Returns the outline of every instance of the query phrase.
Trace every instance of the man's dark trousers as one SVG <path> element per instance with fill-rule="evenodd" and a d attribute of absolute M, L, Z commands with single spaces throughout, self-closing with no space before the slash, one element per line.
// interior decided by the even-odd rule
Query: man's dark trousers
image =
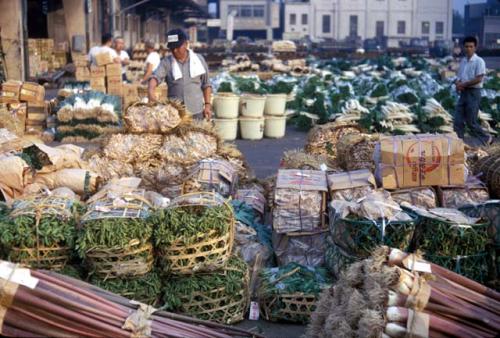
<path fill-rule="evenodd" d="M 490 136 L 483 130 L 478 121 L 478 117 L 481 97 L 481 88 L 467 88 L 462 91 L 455 111 L 454 122 L 454 129 L 458 136 L 463 139 L 465 132 L 465 124 L 468 126 L 472 134 L 476 137 L 485 145 Z"/>

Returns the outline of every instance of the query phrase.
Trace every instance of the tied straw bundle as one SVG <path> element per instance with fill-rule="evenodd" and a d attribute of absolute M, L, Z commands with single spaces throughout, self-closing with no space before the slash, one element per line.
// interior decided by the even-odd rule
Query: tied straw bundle
<path fill-rule="evenodd" d="M 418 255 L 408 254 L 396 249 L 381 247 L 376 250 L 371 258 L 351 265 L 334 287 L 324 292 L 312 317 L 312 322 L 306 333 L 306 337 L 409 337 L 407 336 L 437 338 L 450 336 L 462 338 L 496 337 L 500 329 L 500 294 L 482 285 L 448 270 L 438 265 L 422 260 Z"/>
<path fill-rule="evenodd" d="M 0 261 L 0 283 L 3 293 L 1 330 L 3 335 L 15 337 L 30 337 L 39 336 L 62 337 L 78 336 L 83 337 L 106 337 L 123 338 L 134 337 L 227 338 L 235 336 L 248 337 L 262 337 L 243 330 L 160 311 L 140 303 L 132 303 L 126 299 L 81 281 L 68 277 L 45 271 L 22 269 L 9 262 Z"/>

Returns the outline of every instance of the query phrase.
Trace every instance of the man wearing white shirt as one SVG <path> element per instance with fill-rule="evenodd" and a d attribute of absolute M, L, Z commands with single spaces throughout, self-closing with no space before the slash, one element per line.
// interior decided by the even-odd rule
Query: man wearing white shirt
<path fill-rule="evenodd" d="M 91 65 L 97 65 L 96 60 L 96 56 L 97 54 L 106 53 L 106 52 L 110 53 L 114 61 L 114 62 L 119 63 L 120 61 L 119 57 L 115 50 L 111 47 L 113 42 L 113 38 L 111 34 L 107 33 L 103 35 L 101 40 L 102 44 L 101 46 L 95 46 L 90 49 L 88 56 L 88 61 L 89 61 Z"/>
<path fill-rule="evenodd" d="M 155 45 L 153 41 L 149 40 L 145 42 L 146 52 L 147 50 L 148 55 L 145 62 L 146 63 L 145 74 L 142 80 L 143 83 L 147 83 L 146 82 L 158 67 L 161 61 L 159 53 L 155 51 Z"/>
<path fill-rule="evenodd" d="M 481 94 L 486 69 L 484 60 L 475 53 L 477 46 L 477 39 L 474 37 L 465 37 L 463 44 L 465 52 L 465 57 L 461 60 L 455 84 L 460 97 L 456 107 L 454 118 L 454 129 L 460 138 L 464 138 L 465 128 L 465 124 L 469 128 L 471 133 L 478 138 L 484 144 L 491 144 L 492 138 L 481 126 L 478 121 L 478 114 L 480 106 Z"/>
<path fill-rule="evenodd" d="M 127 81 L 126 74 L 126 70 L 127 66 L 130 62 L 130 58 L 128 54 L 124 49 L 125 49 L 125 45 L 124 41 L 122 37 L 116 37 L 114 41 L 114 48 L 117 54 L 120 59 L 120 61 L 122 68 L 122 77 L 123 81 Z"/>

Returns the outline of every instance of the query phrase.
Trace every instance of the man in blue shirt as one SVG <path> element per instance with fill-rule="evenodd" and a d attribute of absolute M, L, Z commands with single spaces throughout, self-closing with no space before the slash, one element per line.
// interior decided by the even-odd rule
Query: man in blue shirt
<path fill-rule="evenodd" d="M 479 125 L 478 116 L 481 97 L 481 90 L 483 86 L 483 80 L 486 72 L 485 61 L 475 53 L 477 46 L 477 39 L 474 37 L 465 37 L 463 44 L 465 53 L 465 57 L 461 60 L 455 84 L 460 96 L 456 109 L 454 119 L 454 129 L 460 138 L 464 138 L 465 123 L 469 127 L 470 131 L 484 144 L 490 144 L 493 138 Z"/>

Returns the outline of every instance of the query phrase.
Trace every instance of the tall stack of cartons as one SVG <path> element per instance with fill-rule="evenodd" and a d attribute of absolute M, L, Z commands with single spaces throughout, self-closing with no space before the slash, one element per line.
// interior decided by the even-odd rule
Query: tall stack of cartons
<path fill-rule="evenodd" d="M 98 66 L 92 65 L 90 68 L 90 85 L 93 90 L 102 92 L 106 93 L 106 75 L 105 66 Z"/>
<path fill-rule="evenodd" d="M 106 73 L 107 89 L 107 93 L 112 95 L 123 96 L 123 84 L 121 64 L 115 63 L 106 65 Z"/>
<path fill-rule="evenodd" d="M 67 63 L 66 53 L 68 46 L 59 44 L 56 50 L 53 39 L 28 39 L 29 67 L 29 75 L 32 77 L 61 68 Z"/>
<path fill-rule="evenodd" d="M 37 83 L 13 81 L 6 81 L 2 86 L 2 92 L 0 98 L 1 105 L 0 110 L 0 128 L 7 128 L 18 135 L 22 135 L 26 132 L 31 133 L 41 133 L 46 129 L 47 111 L 47 105 L 44 100 L 45 94 L 45 88 Z"/>
<path fill-rule="evenodd" d="M 75 75 L 77 81 L 90 81 L 90 71 L 88 67 L 88 62 L 87 55 L 80 53 L 73 53 L 72 56 L 73 64 L 76 66 Z"/>

